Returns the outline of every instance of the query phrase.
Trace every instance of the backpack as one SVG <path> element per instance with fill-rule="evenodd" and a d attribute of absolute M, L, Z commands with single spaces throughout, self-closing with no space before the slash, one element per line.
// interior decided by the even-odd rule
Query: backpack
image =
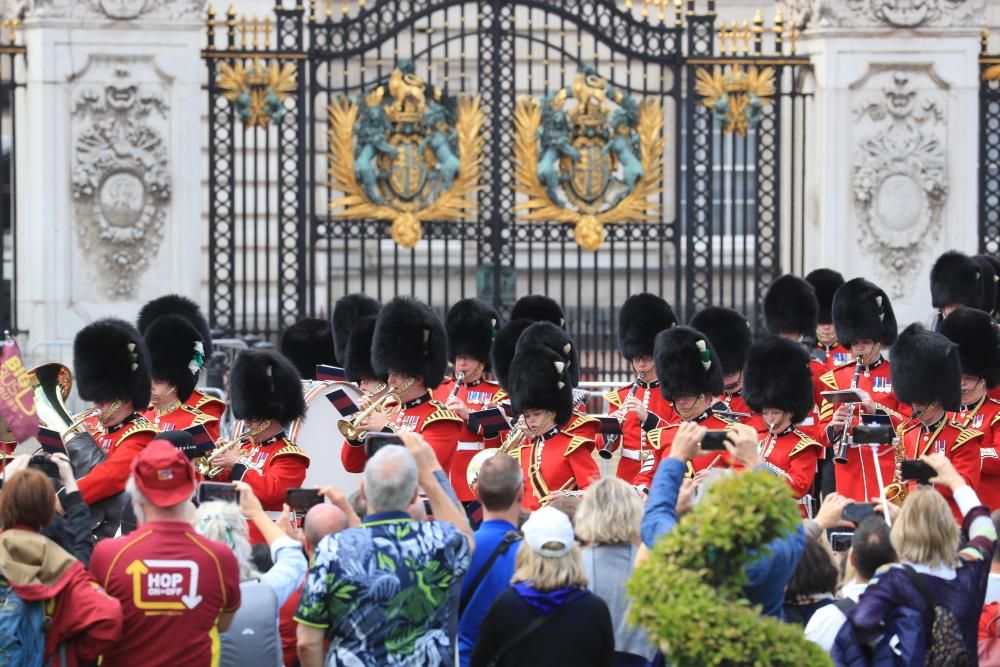
<path fill-rule="evenodd" d="M 921 581 L 919 576 L 913 568 L 904 564 L 904 570 L 914 585 L 922 595 L 929 610 L 931 610 L 930 619 L 925 619 L 927 630 L 927 650 L 924 663 L 928 667 L 963 667 L 977 664 L 976 660 L 967 649 L 959 623 L 953 613 L 944 606 L 936 605 L 934 600 Z"/>
<path fill-rule="evenodd" d="M 0 576 L 0 664 L 12 667 L 39 667 L 43 664 L 45 644 L 45 637 L 49 620 L 46 616 L 43 601 L 27 602 L 18 596 L 6 579 Z"/>

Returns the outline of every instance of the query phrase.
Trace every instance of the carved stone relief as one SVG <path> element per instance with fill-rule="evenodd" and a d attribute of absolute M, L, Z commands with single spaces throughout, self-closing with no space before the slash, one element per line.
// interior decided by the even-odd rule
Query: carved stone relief
<path fill-rule="evenodd" d="M 110 58 L 88 69 L 88 79 L 103 78 L 108 82 L 83 84 L 74 91 L 72 99 L 73 153 L 72 185 L 77 233 L 82 254 L 91 264 L 98 286 L 109 299 L 125 299 L 135 296 L 138 280 L 156 255 L 161 242 L 171 194 L 168 147 L 166 85 L 139 81 L 135 72 L 137 64 Z M 152 66 L 137 65 L 152 72 Z"/>
<path fill-rule="evenodd" d="M 195 20 L 203 16 L 206 0 L 0 0 L 0 16 L 7 18 L 100 19 L 124 20 L 143 19 L 183 20 Z"/>
<path fill-rule="evenodd" d="M 856 130 L 852 171 L 852 190 L 855 213 L 862 238 L 862 247 L 876 258 L 876 268 L 892 297 L 900 298 L 921 270 L 920 247 L 938 238 L 948 190 L 945 144 L 944 104 L 935 90 L 918 89 L 914 80 L 935 81 L 929 74 L 903 70 L 891 70 L 872 77 L 869 88 L 880 87 L 877 93 L 862 93 L 862 102 L 853 109 Z"/>
<path fill-rule="evenodd" d="M 902 28 L 981 27 L 985 21 L 985 0 L 778 0 L 777 4 L 791 24 L 801 29 L 808 27 L 865 28 L 886 27 Z"/>

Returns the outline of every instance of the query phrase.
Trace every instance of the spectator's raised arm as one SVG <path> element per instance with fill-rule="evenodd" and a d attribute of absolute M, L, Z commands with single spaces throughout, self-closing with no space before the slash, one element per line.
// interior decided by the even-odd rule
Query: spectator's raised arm
<path fill-rule="evenodd" d="M 447 478 L 432 448 L 420 435 L 413 433 L 400 433 L 399 436 L 416 461 L 418 470 L 418 480 L 428 499 L 435 519 L 452 524 L 469 539 L 470 551 L 474 547 L 473 534 L 466 516 L 460 505 L 456 503 L 445 487 Z"/>

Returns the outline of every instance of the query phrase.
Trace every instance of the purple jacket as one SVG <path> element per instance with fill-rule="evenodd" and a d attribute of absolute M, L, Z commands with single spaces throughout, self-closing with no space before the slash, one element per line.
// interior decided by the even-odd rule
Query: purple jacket
<path fill-rule="evenodd" d="M 918 574 L 929 593 L 938 604 L 950 610 L 955 616 L 962 630 L 965 642 L 972 655 L 977 655 L 978 620 L 982 610 L 995 542 L 995 534 L 978 534 L 969 539 L 969 527 L 976 518 L 983 517 L 989 518 L 989 509 L 980 505 L 970 510 L 963 519 L 962 536 L 966 545 L 960 552 L 960 561 L 954 579 L 948 580 L 925 574 Z M 894 564 L 880 568 L 850 614 L 849 619 L 858 631 L 875 631 L 894 608 L 907 607 L 926 615 L 929 611 L 924 598 L 912 583 L 901 565 Z"/>

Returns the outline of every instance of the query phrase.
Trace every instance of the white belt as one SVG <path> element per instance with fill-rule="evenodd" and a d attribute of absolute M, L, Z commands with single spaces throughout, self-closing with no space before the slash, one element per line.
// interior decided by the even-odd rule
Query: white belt
<path fill-rule="evenodd" d="M 456 451 L 480 451 L 484 448 L 484 444 L 480 441 L 475 441 L 471 442 L 458 442 L 457 444 Z"/>
<path fill-rule="evenodd" d="M 281 517 L 282 513 L 281 511 L 269 511 L 265 510 L 264 513 L 269 518 L 274 521 L 276 521 Z"/>
<path fill-rule="evenodd" d="M 621 452 L 621 457 L 636 461 L 642 461 L 642 453 L 640 450 L 630 449 L 625 449 L 623 448 Z"/>

